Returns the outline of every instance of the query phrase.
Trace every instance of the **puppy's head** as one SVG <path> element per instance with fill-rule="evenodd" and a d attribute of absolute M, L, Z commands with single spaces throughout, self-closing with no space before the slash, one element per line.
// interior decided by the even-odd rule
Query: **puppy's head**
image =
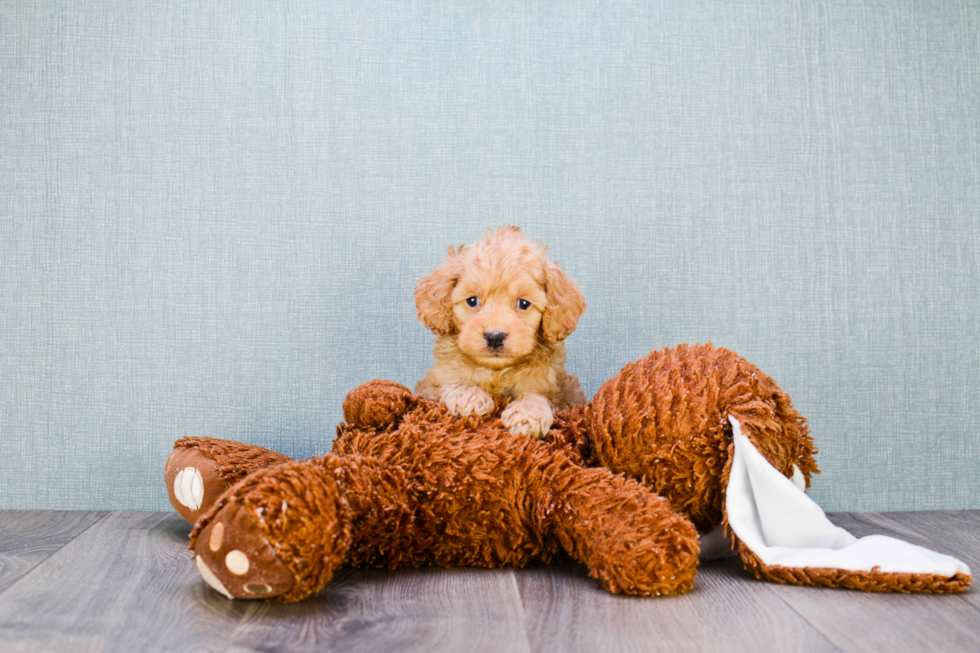
<path fill-rule="evenodd" d="M 516 227 L 506 227 L 489 233 L 473 246 L 450 247 L 448 257 L 433 271 L 418 282 L 415 293 L 419 320 L 438 335 L 456 335 L 459 348 L 474 361 L 489 368 L 500 369 L 511 366 L 530 354 L 543 342 L 557 344 L 573 331 L 585 307 L 584 297 L 575 283 L 547 258 L 546 247 L 523 236 Z"/>

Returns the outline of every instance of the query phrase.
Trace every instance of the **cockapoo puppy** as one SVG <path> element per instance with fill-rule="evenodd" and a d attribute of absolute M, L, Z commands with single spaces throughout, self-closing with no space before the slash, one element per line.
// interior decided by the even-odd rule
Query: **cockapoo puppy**
<path fill-rule="evenodd" d="M 579 287 L 553 262 L 548 259 L 545 246 L 523 236 L 515 226 L 492 231 L 474 245 L 448 249 L 448 255 L 435 270 L 417 282 L 415 294 L 419 320 L 437 335 L 434 351 L 435 363 L 415 388 L 424 398 L 443 402 L 454 415 L 483 415 L 494 411 L 494 396 L 514 397 L 500 417 L 511 433 L 540 437 L 551 428 L 553 408 L 586 401 L 576 377 L 565 372 L 566 353 L 562 342 L 574 329 L 586 306 Z"/>

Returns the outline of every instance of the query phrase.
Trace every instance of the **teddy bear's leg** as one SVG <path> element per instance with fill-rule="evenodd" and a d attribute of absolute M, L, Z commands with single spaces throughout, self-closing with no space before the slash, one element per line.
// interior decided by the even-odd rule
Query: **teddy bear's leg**
<path fill-rule="evenodd" d="M 290 458 L 264 448 L 216 438 L 185 437 L 175 442 L 174 449 L 165 466 L 165 482 L 171 504 L 183 518 L 192 524 L 232 485 L 256 470 L 288 462 Z"/>
<path fill-rule="evenodd" d="M 191 534 L 191 545 L 200 574 L 210 586 L 230 598 L 260 598 L 281 602 L 297 602 L 322 588 L 346 559 L 358 564 L 373 564 L 388 550 L 405 550 L 398 536 L 411 537 L 412 511 L 403 475 L 372 459 L 358 456 L 342 457 L 330 454 L 322 458 L 288 463 L 256 472 L 231 488 L 197 523 Z"/>
<path fill-rule="evenodd" d="M 611 592 L 641 595 L 667 595 L 685 592 L 693 586 L 698 562 L 698 534 L 689 520 L 672 510 L 668 502 L 637 482 L 601 468 L 584 469 L 565 464 L 544 468 L 538 480 L 542 482 L 539 496 L 546 497 L 537 504 L 538 517 L 547 524 L 546 532 L 554 533 L 572 557 L 587 565 L 592 576 L 598 578 L 604 587 Z"/>
<path fill-rule="evenodd" d="M 333 471 L 315 461 L 298 461 L 255 472 L 231 488 L 197 523 L 191 534 L 190 548 L 194 551 L 197 567 L 208 584 L 229 598 L 277 598 L 284 601 L 300 600 L 326 583 L 345 558 L 350 541 L 350 507 Z"/>

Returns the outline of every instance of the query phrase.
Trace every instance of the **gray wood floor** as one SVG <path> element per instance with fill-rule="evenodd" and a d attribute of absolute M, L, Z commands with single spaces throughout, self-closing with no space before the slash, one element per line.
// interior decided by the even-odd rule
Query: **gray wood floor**
<path fill-rule="evenodd" d="M 0 511 L 0 651 L 301 651 L 305 650 L 378 651 L 396 650 L 501 651 L 714 651 L 980 651 L 980 590 L 952 596 L 881 595 L 776 585 L 754 581 L 731 560 L 703 564 L 694 591 L 679 597 L 651 599 L 617 597 L 602 591 L 580 566 L 570 565 L 522 570 L 427 569 L 396 572 L 344 571 L 314 600 L 290 606 L 228 601 L 208 588 L 199 578 L 185 545 L 189 527 L 174 513 L 34 512 Z M 980 570 L 980 511 L 832 515 L 833 520 L 858 535 L 885 533 L 955 555 Z"/>

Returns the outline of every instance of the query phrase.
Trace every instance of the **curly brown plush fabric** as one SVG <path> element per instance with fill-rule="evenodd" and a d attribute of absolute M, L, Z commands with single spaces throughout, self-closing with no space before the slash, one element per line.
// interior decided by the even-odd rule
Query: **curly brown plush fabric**
<path fill-rule="evenodd" d="M 782 474 L 790 476 L 795 465 L 807 480 L 818 471 L 806 422 L 771 378 L 732 352 L 709 346 L 684 346 L 658 351 L 628 366 L 599 389 L 593 402 L 557 410 L 551 430 L 540 440 L 509 433 L 498 417 L 507 400 L 499 401 L 494 416 L 455 417 L 442 404 L 422 399 L 395 382 L 369 382 L 349 393 L 331 454 L 308 461 L 284 463 L 281 456 L 257 448 L 184 438 L 175 449 L 211 450 L 228 477 L 237 467 L 236 458 L 252 472 L 213 502 L 222 480 L 205 481 L 203 513 L 190 536 L 204 579 L 228 596 L 297 602 L 325 585 L 339 565 L 393 568 L 430 565 L 496 567 L 548 563 L 570 558 L 583 563 L 608 591 L 642 595 L 667 595 L 691 589 L 697 569 L 698 532 L 726 523 L 723 503 L 733 456 L 732 431 L 727 416 L 734 416 L 753 445 Z M 943 579 L 832 570 L 767 567 L 734 537 L 745 566 L 759 577 L 774 581 L 879 590 L 950 592 L 965 588 L 970 578 Z"/>
<path fill-rule="evenodd" d="M 799 467 L 809 485 L 810 474 L 819 473 L 813 455 L 817 452 L 809 435 L 806 421 L 793 407 L 789 398 L 767 374 L 733 352 L 712 346 L 684 346 L 652 352 L 648 357 L 630 364 L 598 390 L 588 414 L 588 428 L 598 463 L 641 480 L 670 502 L 674 509 L 686 515 L 702 533 L 720 523 L 731 455 L 731 427 L 726 416 L 735 416 L 756 448 L 783 474 L 791 477 L 794 464 Z"/>
<path fill-rule="evenodd" d="M 223 515 L 242 506 L 297 581 L 290 591 L 268 599 L 285 602 L 299 600 L 323 586 L 340 563 L 361 567 L 473 566 L 492 567 L 549 563 L 570 558 L 583 562 L 608 591 L 645 595 L 673 594 L 691 589 L 697 568 L 697 530 L 643 484 L 603 468 L 586 468 L 579 464 L 591 458 L 582 406 L 560 412 L 551 436 L 562 444 L 510 434 L 496 417 L 453 417 L 443 404 L 419 399 L 398 384 L 371 382 L 350 393 L 343 406 L 347 423 L 340 425 L 331 455 L 309 461 L 288 463 L 255 472 L 226 492 L 198 521 L 191 535 L 191 546 L 232 596 L 249 597 L 244 588 L 259 585 L 249 574 L 260 571 L 254 563 L 245 578 L 229 572 L 224 560 L 242 538 Z M 223 522 L 223 543 L 212 552 L 208 528 Z"/>
<path fill-rule="evenodd" d="M 222 481 L 230 485 L 244 478 L 255 471 L 291 461 L 292 459 L 282 454 L 264 448 L 216 438 L 183 437 L 175 442 L 174 449 L 189 448 L 197 449 L 215 461 L 217 465 L 217 472 Z"/>
<path fill-rule="evenodd" d="M 253 519 L 251 525 L 257 528 L 271 545 L 278 558 L 291 572 L 295 582 L 290 591 L 278 597 L 283 602 L 297 601 L 320 589 L 344 561 L 351 540 L 352 512 L 349 501 L 337 475 L 330 468 L 339 462 L 329 456 L 311 461 L 295 461 L 249 475 L 230 489 L 196 524 L 190 535 L 191 541 L 195 542 L 205 529 L 213 526 L 212 517 L 227 506 L 240 507 Z M 235 547 L 236 530 L 225 520 L 227 527 L 223 539 L 238 552 L 246 547 Z M 201 539 L 209 543 L 205 550 L 211 549 L 210 537 Z"/>
<path fill-rule="evenodd" d="M 691 585 L 696 567 L 696 533 L 684 518 L 672 512 L 667 503 L 637 483 L 600 468 L 586 470 L 571 460 L 579 454 L 574 448 L 568 454 L 549 443 L 509 433 L 495 417 L 452 417 L 443 404 L 418 399 L 415 408 L 402 415 L 397 427 L 379 430 L 364 426 L 364 418 L 351 407 L 360 403 L 362 392 L 381 393 L 380 403 L 387 403 L 389 389 L 368 385 L 356 390 L 345 403 L 345 414 L 351 423 L 341 427 L 333 452 L 342 458 L 364 456 L 404 472 L 404 486 L 415 504 L 413 528 L 394 548 L 379 554 L 373 537 L 378 527 L 365 528 L 364 544 L 351 548 L 350 559 L 355 566 L 524 566 L 533 562 L 549 563 L 563 558 L 566 553 L 590 566 L 593 573 L 609 590 L 643 594 L 674 593 Z M 670 570 L 671 579 L 655 573 L 631 576 L 625 571 L 633 567 Z M 408 533 L 403 527 L 380 532 Z M 662 565 L 665 556 L 678 558 Z M 574 421 L 574 412 L 562 419 Z"/>

